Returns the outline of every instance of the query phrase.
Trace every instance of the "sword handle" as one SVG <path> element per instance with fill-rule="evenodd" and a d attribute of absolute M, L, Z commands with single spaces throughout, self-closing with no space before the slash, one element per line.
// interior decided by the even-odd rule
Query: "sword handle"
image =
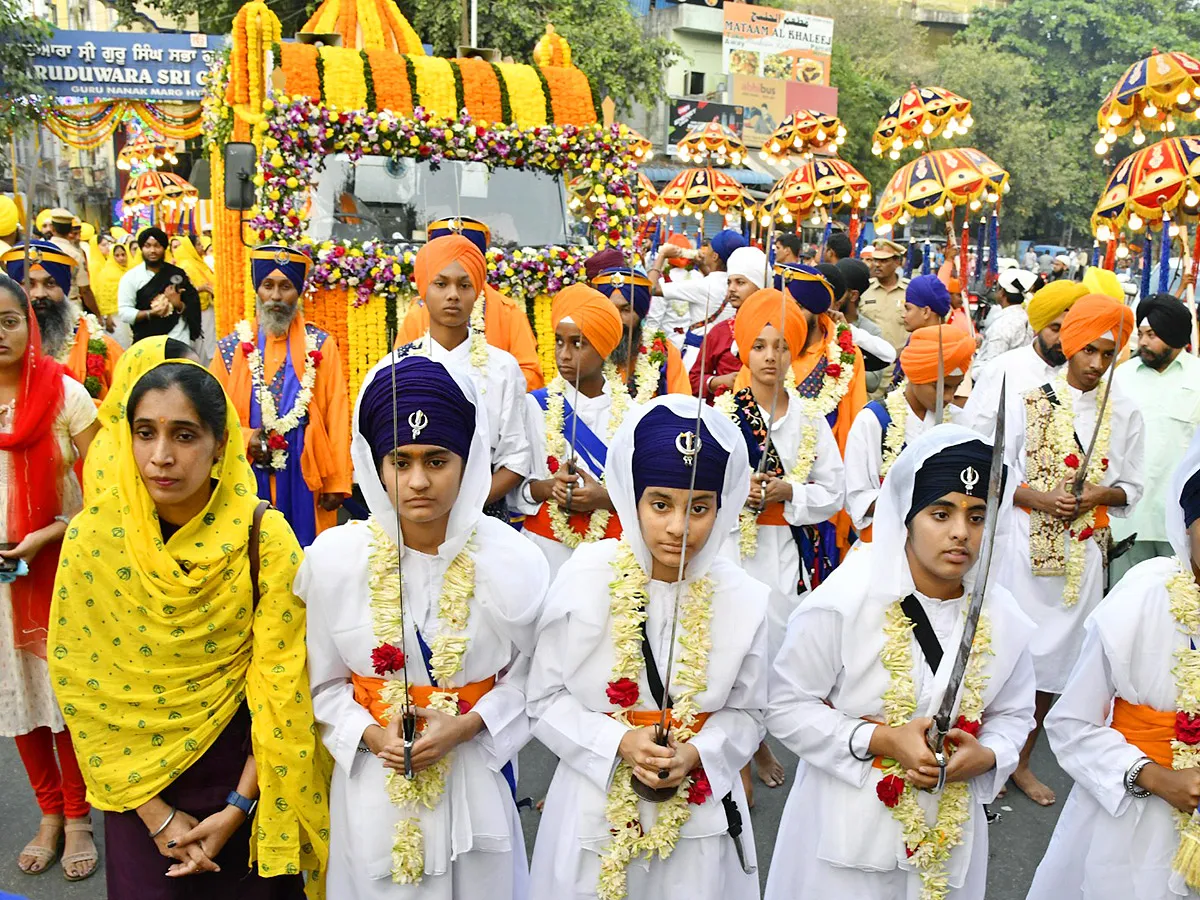
<path fill-rule="evenodd" d="M 571 511 L 573 493 L 575 486 L 574 479 L 566 485 L 566 502 L 565 507 L 568 513 Z M 567 462 L 568 472 L 572 475 L 576 474 L 575 464 L 573 459 Z"/>
<path fill-rule="evenodd" d="M 403 750 L 404 776 L 407 780 L 413 780 L 415 776 L 412 765 L 412 750 L 416 737 L 416 716 L 407 705 L 402 716 L 402 728 L 404 744 Z"/>

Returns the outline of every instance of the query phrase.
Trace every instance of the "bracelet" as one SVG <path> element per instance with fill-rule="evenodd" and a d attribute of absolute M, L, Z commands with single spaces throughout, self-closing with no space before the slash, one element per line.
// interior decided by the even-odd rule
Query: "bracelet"
<path fill-rule="evenodd" d="M 1134 798 L 1145 798 L 1151 796 L 1151 792 L 1136 783 L 1141 771 L 1153 761 L 1148 757 L 1141 757 L 1130 766 L 1124 777 L 1124 787 L 1126 792 Z"/>
<path fill-rule="evenodd" d="M 850 734 L 848 741 L 848 748 L 850 753 L 853 758 L 859 761 L 867 762 L 874 759 L 874 754 L 869 754 L 864 757 L 857 754 L 854 749 L 853 742 L 858 730 L 867 725 L 877 724 L 863 719 L 857 724 Z"/>
<path fill-rule="evenodd" d="M 177 810 L 176 808 L 172 808 L 170 813 L 166 819 L 157 830 L 150 834 L 152 840 L 156 838 L 169 826 L 176 814 Z"/>

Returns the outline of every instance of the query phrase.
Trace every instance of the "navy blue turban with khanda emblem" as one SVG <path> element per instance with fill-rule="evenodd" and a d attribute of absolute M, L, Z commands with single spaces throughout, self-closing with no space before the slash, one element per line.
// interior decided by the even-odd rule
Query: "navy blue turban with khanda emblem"
<path fill-rule="evenodd" d="M 263 280 L 276 270 L 280 271 L 295 287 L 298 292 L 303 293 L 308 274 L 313 264 L 312 259 L 304 252 L 281 245 L 270 244 L 255 248 L 250 254 L 252 282 L 256 291 Z"/>
<path fill-rule="evenodd" d="M 29 259 L 31 268 L 40 268 L 47 272 L 65 293 L 70 291 L 72 280 L 72 271 L 77 262 L 54 244 L 44 240 L 32 240 L 29 245 Z M 8 275 L 16 281 L 23 282 L 25 269 L 25 245 L 19 244 L 0 256 L 0 262 Z"/>
<path fill-rule="evenodd" d="M 614 293 L 618 293 L 631 303 L 639 319 L 643 319 L 648 313 L 651 300 L 651 284 L 647 276 L 633 269 L 624 267 L 606 268 L 590 282 L 596 290 L 611 298 Z"/>
<path fill-rule="evenodd" d="M 695 466 L 695 490 L 716 493 L 719 506 L 729 454 L 702 422 L 700 426 L 699 446 L 696 446 L 696 419 L 677 415 L 665 406 L 659 406 L 647 413 L 636 425 L 632 465 L 635 499 L 639 501 L 646 488 L 688 489 L 692 482 L 692 471 Z"/>
<path fill-rule="evenodd" d="M 367 440 L 377 463 L 397 448 L 415 444 L 437 446 L 456 454 L 466 462 L 476 427 L 476 410 L 443 365 L 424 356 L 407 356 L 394 363 L 391 369 L 384 367 L 378 370 L 371 381 L 363 390 L 359 418 L 359 430 Z M 393 395 L 393 369 L 395 374 L 395 391 Z"/>
<path fill-rule="evenodd" d="M 825 313 L 832 305 L 834 298 L 833 288 L 817 268 L 805 265 L 789 263 L 777 263 L 774 268 L 774 287 L 789 294 L 801 307 L 815 314 Z"/>

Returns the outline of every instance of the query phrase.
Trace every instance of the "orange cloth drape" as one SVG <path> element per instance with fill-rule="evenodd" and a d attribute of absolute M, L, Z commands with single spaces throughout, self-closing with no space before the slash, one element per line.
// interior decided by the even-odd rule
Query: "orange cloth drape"
<path fill-rule="evenodd" d="M 1164 712 L 1145 705 L 1132 704 L 1117 696 L 1114 701 L 1111 727 L 1121 733 L 1127 741 L 1156 763 L 1169 769 L 1174 765 L 1171 743 L 1175 736 L 1176 711 Z"/>
<path fill-rule="evenodd" d="M 660 723 L 662 719 L 662 712 L 655 710 L 636 710 L 626 712 L 626 717 L 629 723 L 635 727 L 651 727 Z M 697 714 L 697 719 L 694 731 L 698 733 L 711 714 L 702 712 Z M 668 707 L 667 712 L 670 718 L 671 728 L 676 729 L 680 727 L 680 722 L 673 717 L 673 711 Z"/>
<path fill-rule="evenodd" d="M 83 384 L 88 376 L 87 367 L 88 344 L 92 336 L 85 320 L 81 318 L 72 348 L 64 365 L 70 375 Z M 104 376 L 99 379 L 101 384 L 100 393 L 93 399 L 97 406 L 105 398 L 110 387 L 117 362 L 123 352 L 123 347 L 107 334 L 101 334 L 107 349 Z"/>
<path fill-rule="evenodd" d="M 688 396 L 692 396 L 691 384 L 688 372 L 685 370 L 680 352 L 672 342 L 666 341 L 666 388 L 668 394 L 678 394 Z M 629 379 L 628 365 L 619 369 L 622 380 Z"/>
<path fill-rule="evenodd" d="M 550 520 L 548 505 L 550 501 L 546 501 L 540 506 L 538 511 L 535 515 L 524 520 L 524 529 L 528 531 L 554 541 L 558 540 L 554 535 Z M 568 516 L 568 522 L 572 530 L 581 537 L 586 534 L 590 520 L 590 513 L 576 513 Z M 604 534 L 605 539 L 620 538 L 622 531 L 619 517 L 612 512 Z"/>
<path fill-rule="evenodd" d="M 369 712 L 379 725 L 386 727 L 388 704 L 382 700 L 381 692 L 385 683 L 384 679 L 353 674 L 352 681 L 355 701 Z M 496 679 L 492 676 L 482 681 L 470 683 L 452 690 L 459 696 L 460 712 L 470 711 L 479 700 L 493 689 Z M 409 685 L 409 695 L 414 705 L 423 708 L 428 708 L 432 694 L 444 690 L 425 685 Z M 418 730 L 424 723 L 418 721 Z"/>

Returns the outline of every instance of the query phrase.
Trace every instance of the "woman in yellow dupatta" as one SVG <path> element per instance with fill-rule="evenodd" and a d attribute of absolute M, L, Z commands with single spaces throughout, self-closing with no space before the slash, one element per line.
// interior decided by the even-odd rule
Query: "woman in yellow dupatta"
<path fill-rule="evenodd" d="M 116 433 L 115 489 L 101 493 L 71 523 L 63 547 L 48 642 L 52 680 L 94 804 L 106 812 L 107 882 L 109 900 L 165 900 L 194 896 L 196 879 L 221 900 L 282 900 L 300 896 L 302 871 L 309 871 L 308 896 L 320 896 L 328 847 L 328 760 L 317 737 L 307 676 L 304 606 L 290 590 L 302 553 L 282 514 L 269 509 L 261 519 L 258 544 L 258 597 L 253 587 L 250 538 L 257 505 L 254 476 L 242 450 L 237 413 L 217 381 L 200 365 L 172 360 L 154 367 L 139 379 L 126 398 L 125 420 L 105 423 Z"/>
<path fill-rule="evenodd" d="M 92 267 L 93 274 L 91 281 L 99 312 L 105 316 L 115 316 L 118 308 L 118 289 L 121 278 L 133 266 L 127 241 L 116 241 L 111 247 L 108 256 L 101 265 Z"/>
<path fill-rule="evenodd" d="M 216 279 L 215 275 L 203 259 L 190 238 L 181 234 L 170 238 L 171 261 L 184 270 L 192 284 L 199 294 L 200 299 L 202 330 L 202 343 L 197 347 L 203 360 L 208 361 L 212 359 L 216 351 L 216 312 L 212 305 Z"/>

